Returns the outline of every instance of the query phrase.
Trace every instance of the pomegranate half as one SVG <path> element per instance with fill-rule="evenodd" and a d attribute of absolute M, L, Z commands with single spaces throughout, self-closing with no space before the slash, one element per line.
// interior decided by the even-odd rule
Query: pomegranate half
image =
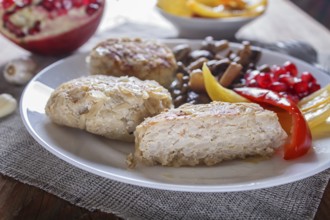
<path fill-rule="evenodd" d="M 71 52 L 77 49 L 85 43 L 95 32 L 101 20 L 104 9 L 105 0 L 0 0 L 0 32 L 8 39 L 25 49 L 34 53 L 45 55 L 63 55 Z"/>

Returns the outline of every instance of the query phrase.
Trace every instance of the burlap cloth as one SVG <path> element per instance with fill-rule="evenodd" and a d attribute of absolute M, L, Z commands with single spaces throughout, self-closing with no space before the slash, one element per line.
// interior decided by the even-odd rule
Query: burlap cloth
<path fill-rule="evenodd" d="M 303 180 L 280 186 L 259 190 L 225 193 L 197 193 L 165 191 L 140 187 L 113 181 L 90 173 L 75 167 L 54 156 L 37 143 L 29 134 L 24 127 L 18 109 L 16 113 L 4 118 L 0 119 L 0 173 L 12 177 L 23 183 L 35 186 L 64 199 L 75 205 L 91 210 L 97 209 L 106 212 L 113 213 L 123 218 L 132 219 L 299 219 L 313 219 L 318 207 L 325 188 L 329 180 L 330 173 L 329 169 L 321 173 Z M 5 83 L 1 73 L 0 82 L 0 93 L 6 92 L 12 94 L 19 100 L 23 87 L 16 87 Z"/>

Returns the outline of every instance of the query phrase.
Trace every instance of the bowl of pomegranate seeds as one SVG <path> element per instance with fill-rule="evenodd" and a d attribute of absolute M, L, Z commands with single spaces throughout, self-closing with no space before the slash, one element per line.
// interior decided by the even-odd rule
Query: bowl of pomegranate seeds
<path fill-rule="evenodd" d="M 85 43 L 95 32 L 101 20 L 104 9 L 105 0 L 22 0 L 18 1 L 10 0 L 2 0 L 0 3 L 0 32 L 7 38 L 16 44 L 25 49 L 34 53 L 45 55 L 61 55 L 69 53 L 75 50 Z"/>

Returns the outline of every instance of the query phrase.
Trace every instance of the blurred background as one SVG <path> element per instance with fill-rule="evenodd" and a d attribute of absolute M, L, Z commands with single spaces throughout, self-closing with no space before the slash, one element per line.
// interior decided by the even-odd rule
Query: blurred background
<path fill-rule="evenodd" d="M 311 37 L 312 33 L 318 33 L 318 37 L 328 41 L 328 36 L 325 31 L 330 28 L 330 0 L 268 0 L 268 7 L 265 14 L 245 25 L 236 33 L 235 38 L 229 40 L 237 40 L 245 39 L 270 43 L 278 41 L 293 40 L 298 40 L 306 42 L 310 44 L 317 49 L 319 53 L 328 53 L 328 47 L 324 46 L 325 42 L 315 38 Z M 89 49 L 95 45 L 99 41 L 109 37 L 129 36 L 134 37 L 161 38 L 178 38 L 178 30 L 174 28 L 173 24 L 164 18 L 156 9 L 157 0 L 140 0 L 136 1 L 128 0 L 106 0 L 106 12 L 99 27 L 97 34 L 81 49 Z M 293 15 L 290 8 L 298 6 L 304 11 L 297 10 Z M 26 52 L 14 47 L 7 50 L 15 50 L 19 54 L 23 54 Z M 4 62 L 13 58 L 10 54 L 16 54 L 11 52 L 3 61 Z M 300 20 L 304 20 L 306 24 L 302 24 Z M 10 43 L 4 39 L 2 39 L 6 44 Z M 220 27 L 215 24 L 214 29 Z M 312 16 L 307 18 L 306 13 Z M 294 23 L 300 26 L 289 25 Z M 278 30 L 275 34 L 273 30 Z M 307 26 L 313 29 L 306 28 Z"/>
<path fill-rule="evenodd" d="M 323 25 L 327 28 L 330 29 L 330 1 L 328 0 L 291 0 L 291 1 L 307 13 Z"/>

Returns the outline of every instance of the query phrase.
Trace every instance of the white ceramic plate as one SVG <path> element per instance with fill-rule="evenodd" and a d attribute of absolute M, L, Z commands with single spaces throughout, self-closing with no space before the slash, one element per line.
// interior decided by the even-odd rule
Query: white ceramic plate
<path fill-rule="evenodd" d="M 249 190 L 270 187 L 292 182 L 314 175 L 330 167 L 330 137 L 313 141 L 313 149 L 302 158 L 291 161 L 284 161 L 279 154 L 268 160 L 258 161 L 237 161 L 225 162 L 213 167 L 191 167 L 173 168 L 157 166 L 151 167 L 141 167 L 131 170 L 127 168 L 125 161 L 127 154 L 133 151 L 133 144 L 110 140 L 76 129 L 59 126 L 52 123 L 45 114 L 44 107 L 53 89 L 68 80 L 88 74 L 87 67 L 85 61 L 86 54 L 78 54 L 58 62 L 41 71 L 27 86 L 23 94 L 20 107 L 23 121 L 27 129 L 34 138 L 44 147 L 58 157 L 82 169 L 107 178 L 131 184 L 147 187 L 170 190 L 201 192 L 223 192 Z M 323 86 L 330 82 L 330 77 L 311 66 L 301 61 L 285 55 L 264 50 L 260 63 L 275 64 L 281 64 L 288 59 L 295 62 L 300 71 L 311 71 Z M 168 41 L 168 45 L 185 42 L 195 47 L 200 45 L 200 41 Z"/>

